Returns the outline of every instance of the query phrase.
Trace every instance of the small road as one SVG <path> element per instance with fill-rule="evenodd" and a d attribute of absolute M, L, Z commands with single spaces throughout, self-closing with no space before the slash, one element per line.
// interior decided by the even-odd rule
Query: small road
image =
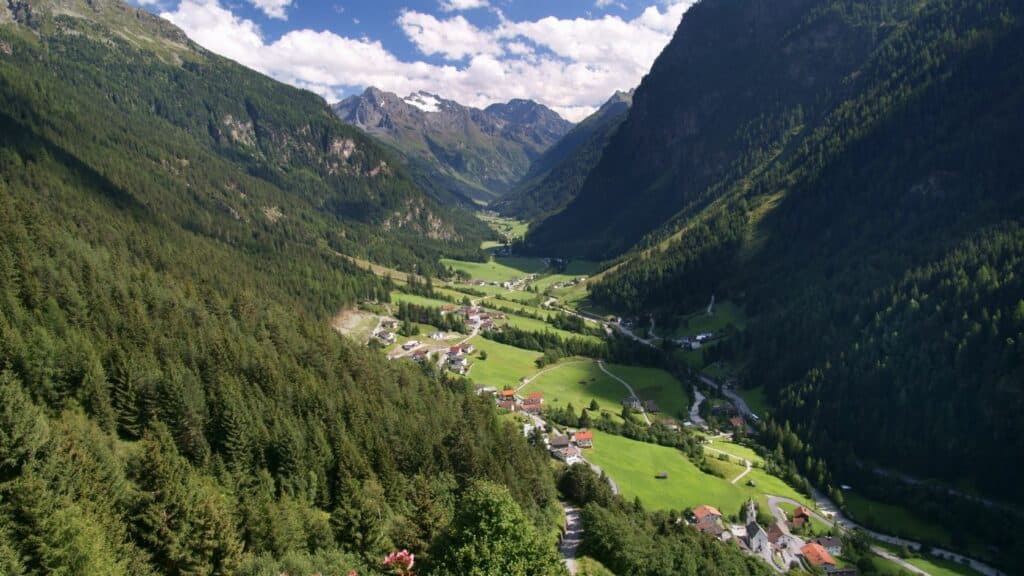
<path fill-rule="evenodd" d="M 742 461 L 745 466 L 745 470 L 729 482 L 735 484 L 750 472 L 752 468 L 752 464 L 749 460 L 721 450 L 703 445 L 704 450 L 715 452 L 720 454 L 724 454 L 732 458 L 736 458 Z"/>
<path fill-rule="evenodd" d="M 578 550 L 583 538 L 583 526 L 581 516 L 579 509 L 564 501 L 562 503 L 565 517 L 565 527 L 559 545 L 559 550 L 563 557 L 563 561 L 570 574 L 576 574 L 577 571 L 576 560 Z"/>
<path fill-rule="evenodd" d="M 638 398 L 638 397 L 632 387 L 624 380 L 606 369 L 602 360 L 598 360 L 597 363 L 600 370 L 610 377 L 622 384 L 629 392 L 632 397 Z M 647 425 L 650 426 L 651 422 L 646 412 L 642 411 L 641 413 Z"/>

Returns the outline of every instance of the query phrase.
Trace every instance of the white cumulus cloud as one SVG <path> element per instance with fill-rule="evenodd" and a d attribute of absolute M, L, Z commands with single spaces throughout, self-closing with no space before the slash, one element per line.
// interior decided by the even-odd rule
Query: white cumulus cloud
<path fill-rule="evenodd" d="M 292 0 L 250 0 L 251 4 L 264 13 L 267 17 L 283 20 L 287 19 L 286 9 L 291 5 Z"/>
<path fill-rule="evenodd" d="M 421 89 L 468 105 L 481 107 L 515 98 L 532 99 L 547 105 L 572 121 L 581 120 L 616 91 L 635 87 L 673 34 L 685 11 L 696 0 L 662 0 L 631 20 L 609 15 L 598 18 L 544 18 L 534 21 L 512 21 L 503 17 L 493 27 L 479 28 L 460 15 L 444 18 L 408 10 L 399 15 L 397 24 L 422 54 L 441 59 L 442 63 L 399 59 L 380 42 L 369 38 L 350 38 L 328 31 L 296 29 L 274 40 L 266 39 L 256 22 L 237 16 L 217 0 L 182 0 L 175 9 L 161 15 L 183 29 L 194 41 L 210 50 L 290 84 L 316 92 L 331 101 L 371 85 L 403 96 Z M 453 5 L 468 6 L 474 0 L 452 0 Z"/>
<path fill-rule="evenodd" d="M 440 0 L 439 5 L 442 10 L 446 12 L 460 11 L 488 7 L 489 3 L 488 0 Z"/>

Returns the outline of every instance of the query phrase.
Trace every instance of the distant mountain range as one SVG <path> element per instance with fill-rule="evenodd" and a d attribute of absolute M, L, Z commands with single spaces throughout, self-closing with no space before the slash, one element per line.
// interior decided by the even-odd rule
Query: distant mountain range
<path fill-rule="evenodd" d="M 527 220 L 538 220 L 563 208 L 574 199 L 582 187 L 586 177 L 601 158 L 602 151 L 617 128 L 625 118 L 632 102 L 633 91 L 617 92 L 593 114 L 582 121 L 532 163 L 528 172 L 518 184 L 507 194 L 491 204 L 492 208 L 504 215 Z"/>
<path fill-rule="evenodd" d="M 515 100 L 502 104 L 494 104 L 482 110 L 466 106 L 427 92 L 418 92 L 405 97 L 370 87 L 361 94 L 350 97 L 332 106 L 335 113 L 345 122 L 360 128 L 395 150 L 404 161 L 417 184 L 440 202 L 448 204 L 481 205 L 500 197 L 520 181 L 530 168 L 531 163 L 568 132 L 573 125 L 545 106 L 529 100 Z"/>

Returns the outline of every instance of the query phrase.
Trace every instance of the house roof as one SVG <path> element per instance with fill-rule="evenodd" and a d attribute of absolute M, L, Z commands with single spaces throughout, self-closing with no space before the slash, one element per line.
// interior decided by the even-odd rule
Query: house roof
<path fill-rule="evenodd" d="M 835 561 L 829 553 L 819 544 L 813 542 L 805 545 L 801 548 L 801 552 L 808 561 L 814 566 L 835 565 Z"/>
<path fill-rule="evenodd" d="M 501 396 L 504 397 L 509 398 L 514 396 L 515 394 L 515 390 L 513 389 L 505 389 L 501 391 Z"/>
<path fill-rule="evenodd" d="M 709 533 L 717 536 L 724 532 L 724 529 L 719 521 L 714 518 L 705 518 L 703 521 L 699 522 L 695 525 L 696 529 L 702 532 Z"/>
<path fill-rule="evenodd" d="M 775 522 L 769 525 L 767 533 L 769 541 L 774 544 L 777 543 L 782 536 L 788 533 L 784 526 L 779 522 Z"/>
<path fill-rule="evenodd" d="M 810 518 L 810 511 L 806 507 L 802 506 L 798 506 L 793 513 L 794 518 L 801 517 Z"/>
<path fill-rule="evenodd" d="M 746 528 L 748 539 L 752 539 L 759 533 L 763 533 L 767 538 L 767 533 L 765 533 L 763 528 L 755 522 L 749 522 L 746 526 Z"/>
<path fill-rule="evenodd" d="M 533 392 L 528 395 L 529 400 L 530 399 L 538 399 L 543 398 L 543 393 L 539 392 Z"/>
<path fill-rule="evenodd" d="M 554 447 L 557 446 L 569 446 L 569 441 L 568 437 L 560 435 L 552 435 L 549 440 L 549 444 Z"/>
<path fill-rule="evenodd" d="M 707 505 L 701 505 L 693 510 L 694 517 L 700 522 L 704 520 L 707 516 L 712 515 L 722 517 L 721 512 L 717 508 Z"/>
<path fill-rule="evenodd" d="M 585 440 L 593 440 L 593 433 L 588 430 L 579 430 L 574 434 L 574 438 L 576 441 Z"/>
<path fill-rule="evenodd" d="M 730 419 L 730 421 L 731 425 L 735 427 L 739 427 L 743 425 L 744 423 L 743 419 L 739 416 L 735 416 Z"/>

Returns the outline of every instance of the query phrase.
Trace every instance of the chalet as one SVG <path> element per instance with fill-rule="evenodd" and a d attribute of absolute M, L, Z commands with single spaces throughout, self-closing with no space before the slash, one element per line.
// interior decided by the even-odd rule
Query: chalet
<path fill-rule="evenodd" d="M 571 465 L 582 462 L 582 457 L 579 448 L 570 446 L 553 452 L 555 457 L 569 465 Z"/>
<path fill-rule="evenodd" d="M 823 567 L 827 570 L 831 567 L 835 567 L 836 563 L 832 556 L 819 544 L 811 542 L 805 545 L 801 548 L 801 552 L 808 563 L 815 567 Z"/>
<path fill-rule="evenodd" d="M 475 350 L 474 346 L 470 343 L 465 343 L 461 345 L 461 350 L 463 354 L 472 354 Z"/>
<path fill-rule="evenodd" d="M 402 349 L 408 351 L 413 349 L 421 345 L 421 342 L 414 340 L 410 340 L 402 345 Z"/>
<path fill-rule="evenodd" d="M 450 359 L 460 358 L 462 355 L 462 350 L 461 346 L 457 345 L 449 348 L 447 354 Z"/>
<path fill-rule="evenodd" d="M 646 412 L 652 413 L 656 413 L 660 412 L 660 409 L 656 403 L 652 400 L 648 400 L 643 402 L 643 407 Z"/>
<path fill-rule="evenodd" d="M 680 427 L 678 423 L 675 420 L 668 418 L 661 420 L 660 424 L 665 428 L 671 431 L 675 432 L 679 431 Z"/>
<path fill-rule="evenodd" d="M 729 421 L 730 425 L 734 428 L 742 428 L 744 425 L 744 421 L 742 417 L 738 416 L 733 416 Z"/>
<path fill-rule="evenodd" d="M 799 528 L 810 521 L 810 511 L 806 507 L 798 506 L 793 513 L 792 524 L 794 528 Z"/>
<path fill-rule="evenodd" d="M 834 556 L 842 556 L 842 542 L 840 538 L 829 536 L 831 537 L 821 537 L 813 539 L 809 542 L 818 544 L 830 554 Z"/>
<path fill-rule="evenodd" d="M 515 389 L 503 389 L 500 394 L 500 396 L 503 400 L 507 400 L 514 401 L 515 395 Z"/>
<path fill-rule="evenodd" d="M 497 408 L 505 410 L 512 412 L 516 411 L 515 410 L 515 402 L 507 400 L 502 400 L 497 402 Z"/>
<path fill-rule="evenodd" d="M 443 332 L 437 331 L 437 332 L 430 333 L 429 338 L 435 340 L 442 340 L 445 338 L 445 334 Z"/>
<path fill-rule="evenodd" d="M 523 401 L 523 405 L 542 404 L 543 402 L 543 393 L 539 392 L 531 392 Z"/>
<path fill-rule="evenodd" d="M 570 446 L 570 440 L 568 436 L 561 435 L 557 434 L 550 435 L 549 445 L 552 450 L 566 448 Z"/>
<path fill-rule="evenodd" d="M 751 522 L 746 525 L 747 537 L 747 544 L 752 552 L 759 553 L 770 548 L 770 543 L 767 534 L 762 527 L 755 522 Z"/>
<path fill-rule="evenodd" d="M 629 396 L 622 400 L 622 405 L 631 409 L 632 410 L 638 410 L 638 411 L 642 409 L 642 404 L 638 397 L 633 396 Z"/>
<path fill-rule="evenodd" d="M 391 330 L 397 328 L 398 324 L 397 320 L 391 319 L 386 319 L 381 322 L 381 327 L 385 329 Z"/>
<path fill-rule="evenodd" d="M 721 536 L 725 530 L 720 521 L 714 520 L 709 518 L 694 525 L 697 530 L 706 533 L 711 534 L 717 537 Z"/>
<path fill-rule="evenodd" d="M 392 343 L 395 341 L 395 337 L 394 333 L 386 331 L 381 331 L 376 334 L 376 336 L 379 340 L 384 343 Z"/>
<path fill-rule="evenodd" d="M 483 385 L 478 383 L 475 387 L 476 395 L 490 394 L 492 395 L 497 393 L 498 391 L 496 387 Z"/>
<path fill-rule="evenodd" d="M 521 406 L 522 411 L 528 414 L 538 414 L 542 411 L 543 407 L 540 403 L 528 404 L 524 402 Z"/>
<path fill-rule="evenodd" d="M 697 524 L 708 520 L 719 522 L 721 521 L 723 516 L 717 508 L 707 505 L 701 505 L 693 510 L 692 514 Z"/>
<path fill-rule="evenodd" d="M 588 430 L 580 430 L 575 433 L 573 438 L 577 446 L 581 448 L 591 448 L 593 445 L 593 432 Z"/>
<path fill-rule="evenodd" d="M 468 358 L 459 356 L 461 357 L 449 358 L 448 362 L 450 366 L 455 367 L 459 367 L 464 368 L 468 367 L 469 363 Z"/>

